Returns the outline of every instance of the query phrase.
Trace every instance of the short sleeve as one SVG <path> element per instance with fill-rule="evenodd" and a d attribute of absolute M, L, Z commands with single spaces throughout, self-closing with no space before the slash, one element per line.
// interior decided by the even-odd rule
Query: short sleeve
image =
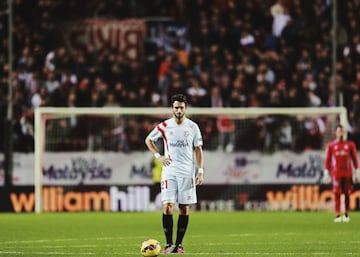
<path fill-rule="evenodd" d="M 148 137 L 151 141 L 155 142 L 159 139 L 162 138 L 162 133 L 159 131 L 158 126 L 156 127 L 149 133 Z"/>
<path fill-rule="evenodd" d="M 196 124 L 195 123 L 194 130 L 194 147 L 204 146 L 203 145 L 203 141 L 200 129 L 198 125 Z"/>

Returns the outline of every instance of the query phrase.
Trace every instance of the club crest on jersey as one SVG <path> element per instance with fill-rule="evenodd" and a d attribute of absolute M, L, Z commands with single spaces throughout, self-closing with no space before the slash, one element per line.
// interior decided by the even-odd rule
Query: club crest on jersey
<path fill-rule="evenodd" d="M 190 133 L 188 132 L 190 131 L 184 131 L 184 137 L 188 137 Z"/>

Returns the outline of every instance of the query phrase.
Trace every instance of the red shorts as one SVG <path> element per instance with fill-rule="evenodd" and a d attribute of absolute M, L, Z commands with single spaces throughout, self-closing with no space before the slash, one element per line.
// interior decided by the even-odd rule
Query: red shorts
<path fill-rule="evenodd" d="M 351 177 L 343 177 L 335 178 L 333 177 L 332 183 L 333 189 L 333 193 L 344 194 L 351 194 L 353 191 L 353 182 Z"/>

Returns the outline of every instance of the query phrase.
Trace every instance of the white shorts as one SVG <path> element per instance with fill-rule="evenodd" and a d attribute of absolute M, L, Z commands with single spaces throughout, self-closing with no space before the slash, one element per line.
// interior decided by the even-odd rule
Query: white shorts
<path fill-rule="evenodd" d="M 167 178 L 163 178 L 161 181 L 161 199 L 163 203 L 174 203 L 176 202 L 180 204 L 188 205 L 197 203 L 197 198 L 195 182 L 193 178 L 186 178 L 180 177 L 170 176 Z"/>

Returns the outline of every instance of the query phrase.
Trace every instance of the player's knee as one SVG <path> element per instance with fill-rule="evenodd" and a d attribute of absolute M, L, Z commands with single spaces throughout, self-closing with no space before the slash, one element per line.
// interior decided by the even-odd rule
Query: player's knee
<path fill-rule="evenodd" d="M 180 204 L 179 207 L 179 214 L 182 215 L 189 215 L 190 210 L 190 206 L 188 205 L 184 205 Z"/>
<path fill-rule="evenodd" d="M 165 203 L 163 206 L 163 213 L 167 215 L 169 215 L 173 214 L 173 204 L 171 203 Z"/>

